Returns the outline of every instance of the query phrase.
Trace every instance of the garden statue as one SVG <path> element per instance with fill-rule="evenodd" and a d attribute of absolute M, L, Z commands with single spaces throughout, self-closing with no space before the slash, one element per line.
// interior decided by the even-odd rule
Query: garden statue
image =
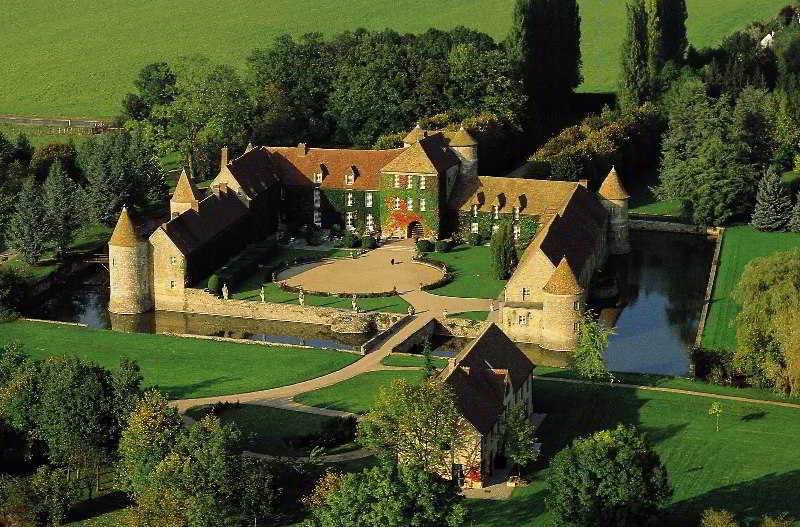
<path fill-rule="evenodd" d="M 300 306 L 304 306 L 304 291 L 301 289 L 300 289 L 298 298 Z"/>
<path fill-rule="evenodd" d="M 496 301 L 492 300 L 489 307 L 490 312 L 494 312 L 495 310 L 495 302 Z"/>
<path fill-rule="evenodd" d="M 222 293 L 224 300 L 228 300 L 229 298 L 229 292 L 227 284 L 225 283 L 222 288 Z"/>
<path fill-rule="evenodd" d="M 357 299 L 357 295 L 355 294 L 353 294 L 352 299 L 352 307 L 353 311 L 357 313 L 358 311 Z"/>
<path fill-rule="evenodd" d="M 448 316 L 448 312 L 446 308 L 444 309 L 443 310 L 443 318 L 445 318 L 445 320 Z"/>
<path fill-rule="evenodd" d="M 265 286 L 262 284 L 260 292 L 260 295 L 261 303 L 265 303 Z"/>
<path fill-rule="evenodd" d="M 414 316 L 415 312 L 415 310 L 413 306 L 411 305 L 409 305 L 408 310 L 407 309 L 409 317 L 410 316 Z"/>

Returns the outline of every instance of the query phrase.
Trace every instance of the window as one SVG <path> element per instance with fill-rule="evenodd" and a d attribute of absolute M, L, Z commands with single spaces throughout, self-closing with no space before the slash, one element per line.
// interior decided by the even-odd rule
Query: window
<path fill-rule="evenodd" d="M 496 233 L 499 228 L 499 225 L 497 224 L 493 224 L 492 227 L 492 232 L 493 234 Z"/>
<path fill-rule="evenodd" d="M 348 207 L 352 207 L 353 205 L 353 193 L 351 192 L 347 194 L 347 205 Z"/>
<path fill-rule="evenodd" d="M 477 222 L 473 222 L 471 225 L 471 232 L 477 234 L 479 231 L 479 225 Z"/>
<path fill-rule="evenodd" d="M 282 186 L 281 191 L 280 198 L 281 200 L 285 200 L 285 190 Z"/>
<path fill-rule="evenodd" d="M 576 334 L 579 330 L 579 324 L 580 323 L 576 322 L 574 324 L 574 331 Z"/>
<path fill-rule="evenodd" d="M 520 214 L 519 208 L 515 207 L 513 209 L 513 218 L 515 221 L 519 220 Z"/>
<path fill-rule="evenodd" d="M 177 258 L 174 256 L 170 256 L 169 259 L 170 264 L 172 265 L 176 265 L 177 261 Z"/>
<path fill-rule="evenodd" d="M 314 207 L 316 208 L 320 208 L 321 200 L 320 190 L 316 189 L 314 191 Z"/>
<path fill-rule="evenodd" d="M 426 202 L 425 198 L 421 198 L 420 201 L 420 211 L 426 211 Z"/>
<path fill-rule="evenodd" d="M 367 214 L 367 218 L 366 220 L 367 226 L 367 230 L 370 232 L 374 231 L 374 219 L 372 214 Z"/>
<path fill-rule="evenodd" d="M 499 219 L 499 209 L 497 205 L 494 205 L 492 209 L 493 211 L 493 216 L 495 220 Z"/>
<path fill-rule="evenodd" d="M 321 184 L 323 179 L 323 177 L 322 173 L 315 173 L 314 178 L 314 182 L 318 184 Z"/>
<path fill-rule="evenodd" d="M 346 226 L 347 230 L 351 231 L 354 230 L 353 222 L 354 218 L 354 213 L 352 212 L 347 212 L 346 217 Z"/>
<path fill-rule="evenodd" d="M 321 217 L 321 213 L 319 210 L 315 210 L 314 213 L 314 224 L 319 227 L 321 227 L 321 222 L 322 224 Z"/>
<path fill-rule="evenodd" d="M 472 215 L 473 217 L 477 217 L 478 211 L 478 207 L 477 205 L 473 205 L 472 208 Z"/>
<path fill-rule="evenodd" d="M 410 198 L 410 196 L 407 200 L 407 210 L 411 211 L 415 210 L 413 208 L 413 198 Z"/>
<path fill-rule="evenodd" d="M 400 208 L 400 203 L 401 201 L 399 197 L 396 197 L 394 200 L 394 208 L 395 210 L 399 210 Z"/>
<path fill-rule="evenodd" d="M 515 242 L 519 240 L 521 229 L 519 225 L 515 225 L 513 228 L 513 237 Z"/>
<path fill-rule="evenodd" d="M 365 206 L 368 207 L 372 207 L 373 205 L 373 198 L 372 193 L 366 193 L 365 196 Z"/>
<path fill-rule="evenodd" d="M 409 176 L 411 175 L 405 177 L 407 177 L 407 189 L 412 189 L 414 188 L 413 183 L 413 176 Z"/>
<path fill-rule="evenodd" d="M 176 286 L 176 285 L 175 281 L 170 281 L 169 285 L 170 289 L 174 289 Z"/>
<path fill-rule="evenodd" d="M 354 175 L 351 171 L 350 173 L 346 174 L 346 184 L 349 185 L 353 185 L 354 183 L 355 176 Z"/>
<path fill-rule="evenodd" d="M 395 176 L 394 174 L 394 186 L 395 188 L 399 188 L 400 186 L 400 176 L 396 174 Z"/>
<path fill-rule="evenodd" d="M 522 290 L 522 300 L 525 301 L 527 300 L 530 295 L 530 289 L 525 287 L 523 287 Z"/>
<path fill-rule="evenodd" d="M 425 176 L 420 176 L 419 179 L 419 187 L 421 190 L 425 190 L 426 188 L 426 180 Z"/>
<path fill-rule="evenodd" d="M 575 311 L 580 311 L 581 309 L 581 305 L 580 301 L 576 301 L 574 304 L 574 307 Z"/>
<path fill-rule="evenodd" d="M 519 315 L 518 320 L 519 325 L 527 325 L 527 316 L 525 315 Z"/>

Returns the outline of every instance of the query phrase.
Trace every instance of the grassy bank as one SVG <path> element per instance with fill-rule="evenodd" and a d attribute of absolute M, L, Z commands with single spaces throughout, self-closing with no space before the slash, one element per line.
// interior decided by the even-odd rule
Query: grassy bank
<path fill-rule="evenodd" d="M 0 325 L 0 343 L 15 340 L 22 342 L 28 354 L 37 359 L 55 355 L 74 355 L 112 369 L 116 369 L 122 356 L 138 361 L 147 386 L 156 385 L 172 398 L 189 398 L 233 394 L 272 388 L 291 384 L 320 376 L 340 369 L 356 361 L 359 357 L 355 354 L 325 350 L 243 344 L 158 335 L 125 333 L 52 324 L 19 321 Z"/>
<path fill-rule="evenodd" d="M 276 35 L 287 33 L 323 32 L 328 35 L 361 27 L 380 30 L 389 27 L 402 32 L 422 32 L 431 27 L 448 29 L 461 24 L 485 32 L 501 41 L 510 27 L 514 0 L 468 0 L 438 3 L 415 0 L 405 2 L 401 10 L 391 1 L 350 0 L 344 3 L 331 0 L 273 0 L 267 8 L 257 0 L 225 1 L 199 0 L 189 3 L 177 3 L 166 0 L 132 3 L 97 4 L 88 0 L 55 3 L 45 0 L 10 0 L 4 4 L 6 21 L 0 62 L 8 66 L 0 78 L 0 113 L 24 115 L 111 117 L 118 113 L 123 96 L 132 89 L 132 82 L 139 68 L 148 63 L 199 53 L 243 70 L 246 58 L 253 48 L 268 46 Z M 579 0 L 582 22 L 583 73 L 585 80 L 580 91 L 612 91 L 616 89 L 620 46 L 625 30 L 625 3 L 602 0 Z M 689 0 L 689 39 L 696 48 L 717 43 L 727 34 L 753 20 L 770 17 L 787 2 L 783 0 Z M 202 38 L 196 28 L 203 28 Z"/>
<path fill-rule="evenodd" d="M 295 401 L 306 405 L 327 408 L 355 413 L 364 413 L 369 410 L 379 389 L 385 386 L 389 386 L 394 379 L 404 378 L 413 382 L 421 380 L 423 375 L 423 371 L 376 371 L 362 374 L 334 385 L 309 392 L 294 397 Z"/>
<path fill-rule="evenodd" d="M 495 299 L 505 287 L 506 281 L 495 278 L 492 271 L 491 252 L 489 246 L 477 246 L 462 245 L 452 249 L 447 253 L 440 253 L 436 252 L 427 254 L 427 258 L 446 263 L 453 280 L 444 286 L 428 291 L 433 294 L 444 296 L 467 298 L 478 298 Z"/>
<path fill-rule="evenodd" d="M 800 460 L 793 451 L 794 438 L 800 431 L 800 410 L 724 401 L 719 433 L 715 431 L 713 418 L 707 414 L 710 403 L 707 399 L 683 395 L 599 386 L 578 386 L 537 380 L 534 385 L 535 411 L 546 413 L 547 417 L 536 435 L 543 444 L 541 467 L 574 438 L 612 427 L 621 422 L 636 425 L 645 433 L 664 463 L 675 492 L 668 510 L 668 518 L 658 525 L 673 527 L 699 525 L 699 512 L 708 507 L 725 508 L 733 511 L 741 519 L 751 521 L 764 514 L 787 511 L 796 517 L 800 516 Z M 469 501 L 475 527 L 545 527 L 553 524 L 544 502 L 547 493 L 542 470 L 534 474 L 532 485 L 516 490 L 509 501 Z"/>
<path fill-rule="evenodd" d="M 733 350 L 736 346 L 736 334 L 735 319 L 739 311 L 739 307 L 731 296 L 738 281 L 746 265 L 753 259 L 768 256 L 778 252 L 800 247 L 800 235 L 791 233 L 764 233 L 746 225 L 726 229 L 721 250 L 719 266 L 712 295 L 711 303 L 703 335 L 703 347 Z"/>

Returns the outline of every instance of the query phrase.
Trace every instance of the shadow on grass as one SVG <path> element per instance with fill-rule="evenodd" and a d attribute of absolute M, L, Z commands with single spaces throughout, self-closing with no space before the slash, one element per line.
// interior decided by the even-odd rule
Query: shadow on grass
<path fill-rule="evenodd" d="M 547 511 L 544 501 L 547 491 L 543 489 L 520 496 L 515 495 L 514 499 L 502 501 L 492 500 L 479 500 L 475 499 L 467 501 L 470 514 L 470 525 L 479 525 L 483 527 L 506 527 L 510 525 L 540 525 L 533 522 L 543 516 Z"/>
<path fill-rule="evenodd" d="M 164 386 L 156 387 L 166 394 L 171 398 L 178 398 L 201 397 L 205 395 L 201 394 L 197 394 L 196 392 L 215 387 L 219 384 L 225 382 L 241 380 L 241 377 L 232 377 L 218 377 L 201 381 L 191 384 L 168 386 Z"/>
<path fill-rule="evenodd" d="M 128 507 L 132 504 L 125 493 L 118 491 L 113 492 L 81 502 L 74 506 L 69 515 L 70 522 L 77 522 L 86 520 Z"/>
<path fill-rule="evenodd" d="M 800 519 L 800 470 L 778 474 L 774 473 L 757 479 L 719 488 L 712 491 L 672 505 L 664 524 L 670 527 L 677 527 L 687 525 L 698 525 L 702 511 L 708 508 L 727 509 L 736 515 L 738 519 L 747 525 L 755 525 L 755 522 L 766 514 L 774 516 L 786 511 L 792 518 Z"/>

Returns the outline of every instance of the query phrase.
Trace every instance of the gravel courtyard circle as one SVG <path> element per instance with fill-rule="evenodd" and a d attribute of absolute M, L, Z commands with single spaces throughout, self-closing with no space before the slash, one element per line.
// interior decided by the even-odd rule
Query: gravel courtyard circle
<path fill-rule="evenodd" d="M 412 260 L 415 250 L 412 242 L 404 240 L 387 244 L 356 259 L 333 259 L 291 267 L 280 273 L 276 279 L 293 287 L 302 287 L 309 291 L 332 293 L 365 294 L 391 291 L 395 286 L 399 294 L 419 289 L 421 284 L 431 284 L 441 279 L 443 273 L 438 269 Z"/>

